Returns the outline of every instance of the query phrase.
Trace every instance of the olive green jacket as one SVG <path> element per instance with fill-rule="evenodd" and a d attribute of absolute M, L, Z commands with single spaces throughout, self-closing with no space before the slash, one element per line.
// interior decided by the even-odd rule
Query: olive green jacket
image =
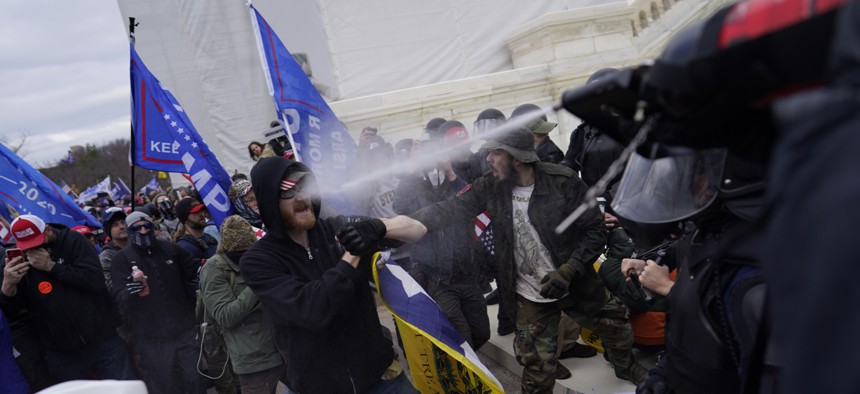
<path fill-rule="evenodd" d="M 200 274 L 200 288 L 207 315 L 215 321 L 223 333 L 224 338 L 234 371 L 239 374 L 247 374 L 267 370 L 283 364 L 283 360 L 275 346 L 273 325 L 264 322 L 260 301 L 246 284 L 239 271 L 239 266 L 222 253 L 218 253 L 205 263 Z"/>
<path fill-rule="evenodd" d="M 536 230 L 542 243 L 550 252 L 553 264 L 558 267 L 565 263 L 576 269 L 577 273 L 569 286 L 569 294 L 559 301 L 561 309 L 571 309 L 589 316 L 598 312 L 607 300 L 606 291 L 593 267 L 594 262 L 604 249 L 605 239 L 603 228 L 603 216 L 596 206 L 587 210 L 562 234 L 555 234 L 555 227 L 580 205 L 588 188 L 569 168 L 551 163 L 535 163 L 535 185 L 528 208 L 529 219 Z M 475 217 L 486 210 L 490 216 L 493 230 L 497 269 L 497 280 L 506 314 L 515 320 L 516 314 L 515 268 L 513 242 L 512 192 L 496 186 L 492 174 L 488 174 L 476 180 L 455 198 L 431 205 L 411 215 L 427 227 L 429 231 L 442 228 L 459 217 Z"/>

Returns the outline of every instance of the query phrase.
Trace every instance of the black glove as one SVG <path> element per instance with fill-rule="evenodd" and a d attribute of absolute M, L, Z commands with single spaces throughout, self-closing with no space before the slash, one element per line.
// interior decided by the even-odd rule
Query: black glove
<path fill-rule="evenodd" d="M 576 269 L 568 264 L 563 264 L 557 269 L 549 273 L 541 279 L 540 283 L 542 286 L 540 291 L 540 295 L 549 299 L 561 299 L 567 292 L 571 281 L 577 274 Z"/>
<path fill-rule="evenodd" d="M 126 284 L 126 291 L 130 294 L 136 294 L 143 290 L 144 290 L 145 286 L 144 286 L 143 282 L 135 282 L 133 278 L 130 276 L 126 278 L 129 283 Z"/>
<path fill-rule="evenodd" d="M 353 255 L 360 256 L 373 251 L 377 248 L 377 244 L 383 239 L 387 231 L 385 224 L 380 219 L 369 218 L 364 220 L 348 224 L 339 230 L 336 235 L 339 241 L 344 248 Z"/>
<path fill-rule="evenodd" d="M 338 215 L 330 220 L 335 233 L 337 234 L 345 227 L 352 224 L 372 219 L 372 217 L 360 215 Z"/>
<path fill-rule="evenodd" d="M 672 392 L 665 377 L 661 374 L 651 373 L 649 377 L 638 385 L 636 389 L 636 394 L 668 394 Z"/>

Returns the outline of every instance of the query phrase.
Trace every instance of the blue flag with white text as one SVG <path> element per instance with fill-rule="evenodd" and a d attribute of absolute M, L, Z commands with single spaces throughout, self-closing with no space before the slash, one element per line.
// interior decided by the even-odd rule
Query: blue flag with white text
<path fill-rule="evenodd" d="M 101 181 L 95 185 L 88 188 L 79 194 L 78 199 L 79 203 L 85 204 L 91 200 L 97 198 L 99 193 L 106 193 L 110 194 L 111 190 L 111 183 L 110 174 Z"/>
<path fill-rule="evenodd" d="M 39 172 L 10 150 L 4 145 L 0 144 L 0 200 L 7 209 L 0 209 L 0 215 L 10 222 L 14 219 L 11 213 L 36 215 L 46 222 L 63 224 L 72 227 L 79 225 L 86 225 L 94 227 L 102 227 L 98 220 L 78 206 L 73 199 L 51 180 Z"/>
<path fill-rule="evenodd" d="M 131 44 L 131 77 L 133 109 L 133 126 L 135 137 L 134 164 L 144 168 L 161 171 L 185 173 L 189 174 L 204 203 L 217 226 L 233 211 L 227 192 L 231 184 L 230 177 L 198 133 L 180 105 L 168 90 L 164 89 L 156 78 L 147 68 Z"/>
<path fill-rule="evenodd" d="M 110 194 L 112 199 L 116 200 L 120 200 L 127 197 L 131 197 L 131 192 L 127 186 L 122 180 L 123 179 L 118 178 L 117 180 L 113 182 Z"/>
<path fill-rule="evenodd" d="M 155 176 L 154 175 L 150 182 L 148 182 L 145 186 L 140 189 L 140 193 L 146 195 L 147 195 L 153 191 L 161 191 L 161 189 L 159 185 Z"/>
<path fill-rule="evenodd" d="M 344 125 L 339 120 L 270 26 L 251 4 L 247 4 L 250 8 L 258 39 L 258 46 L 265 59 L 264 68 L 268 71 L 267 80 L 277 108 L 288 132 L 292 134 L 300 160 L 312 169 L 324 190 L 335 190 L 348 180 L 351 165 L 356 149 L 356 144 Z"/>

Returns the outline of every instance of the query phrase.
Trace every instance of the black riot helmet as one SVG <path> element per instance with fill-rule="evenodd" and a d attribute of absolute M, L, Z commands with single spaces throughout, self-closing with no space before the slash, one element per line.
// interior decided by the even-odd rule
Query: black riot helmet
<path fill-rule="evenodd" d="M 612 209 L 620 216 L 639 223 L 667 223 L 696 218 L 711 212 L 727 211 L 745 220 L 752 220 L 760 214 L 762 206 L 764 168 L 762 164 L 741 157 L 724 148 L 699 150 L 684 148 L 673 148 L 673 155 L 650 159 L 635 153 L 631 158 L 612 204 Z"/>
<path fill-rule="evenodd" d="M 700 107 L 713 91 L 712 81 L 705 77 L 708 70 L 700 63 L 700 47 L 705 22 L 698 22 L 678 32 L 669 42 L 664 50 L 654 62 L 647 75 L 645 82 L 646 95 L 654 97 L 663 110 L 674 117 L 684 117 L 689 115 Z"/>
<path fill-rule="evenodd" d="M 479 135 L 485 132 L 495 129 L 505 123 L 506 119 L 505 115 L 497 109 L 493 108 L 489 108 L 480 112 L 474 123 L 474 127 L 473 132 L 475 135 Z"/>
<path fill-rule="evenodd" d="M 614 68 L 603 68 L 596 71 L 588 78 L 586 83 L 593 83 L 597 82 L 602 79 L 611 77 L 619 73 L 619 70 Z"/>

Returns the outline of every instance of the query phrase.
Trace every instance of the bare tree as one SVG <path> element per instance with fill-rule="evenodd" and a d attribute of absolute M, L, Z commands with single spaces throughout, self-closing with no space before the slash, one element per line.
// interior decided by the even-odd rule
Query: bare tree
<path fill-rule="evenodd" d="M 0 143 L 4 144 L 4 145 L 14 153 L 20 157 L 23 153 L 23 149 L 30 139 L 31 135 L 31 130 L 24 130 L 19 133 L 19 137 L 16 143 L 12 143 L 8 141 L 5 137 L 0 137 Z"/>

